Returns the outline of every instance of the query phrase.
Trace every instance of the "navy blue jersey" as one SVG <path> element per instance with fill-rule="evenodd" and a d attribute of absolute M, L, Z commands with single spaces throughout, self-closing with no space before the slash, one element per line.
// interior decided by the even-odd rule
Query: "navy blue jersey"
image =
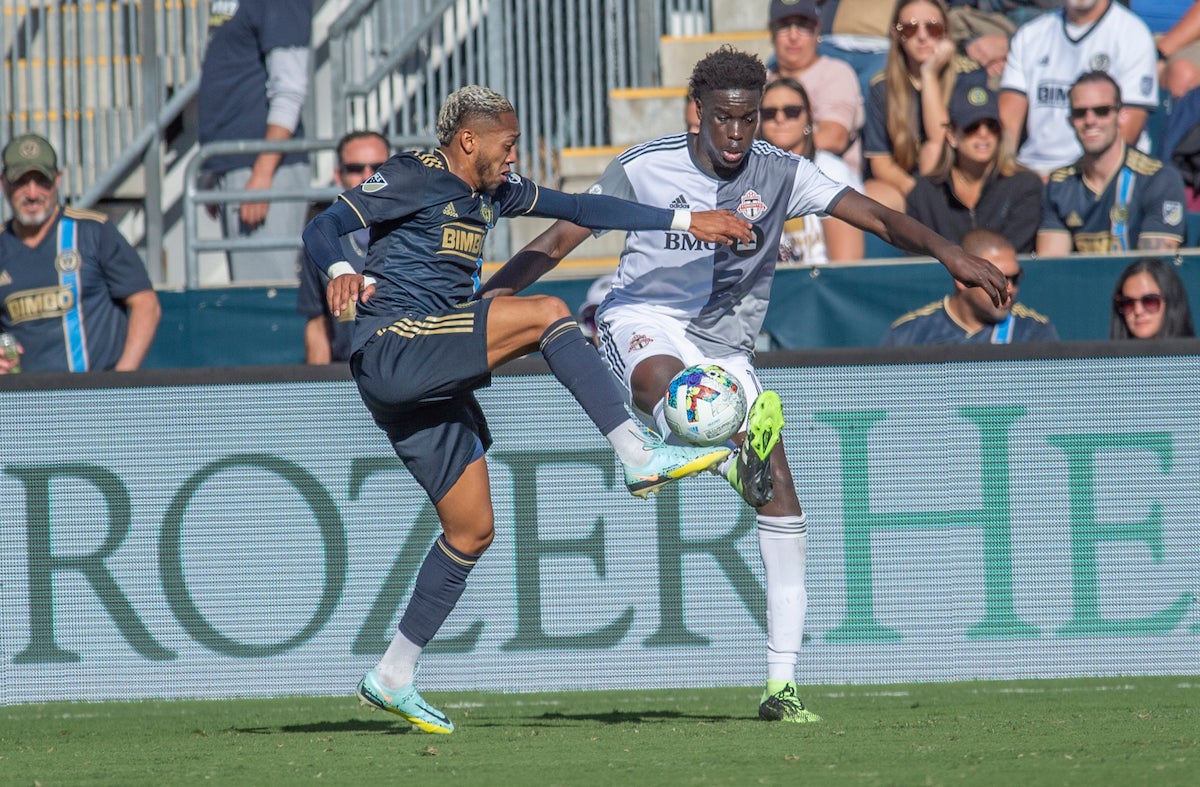
<path fill-rule="evenodd" d="M 893 144 L 887 128 L 888 94 L 882 71 L 872 79 L 866 107 L 866 122 L 863 129 L 863 156 L 893 155 Z M 954 96 L 946 100 L 948 104 L 960 99 L 965 102 L 965 95 L 975 88 L 986 88 L 988 73 L 974 61 L 964 56 L 956 56 L 953 62 L 957 74 L 953 90 Z M 916 136 L 919 145 L 929 137 L 924 125 L 920 94 L 915 87 L 910 89 L 910 109 L 909 128 Z"/>
<path fill-rule="evenodd" d="M 1167 239 L 1182 244 L 1185 225 L 1185 194 L 1182 179 L 1177 170 L 1132 148 L 1127 148 L 1123 165 L 1098 194 L 1084 182 L 1082 171 L 1075 165 L 1055 170 L 1051 175 L 1043 196 L 1042 220 L 1039 232 L 1070 232 L 1076 252 L 1104 253 L 1137 249 L 1141 237 Z"/>
<path fill-rule="evenodd" d="M 468 301 L 480 284 L 481 256 L 487 233 L 499 217 L 527 213 L 538 199 L 538 185 L 513 174 L 492 196 L 472 190 L 464 181 L 451 173 L 444 155 L 437 151 L 430 153 L 408 153 L 394 156 L 366 181 L 341 195 L 371 232 L 371 244 L 364 272 L 377 280 L 375 296 L 358 307 L 355 348 L 361 346 L 367 338 L 405 313 L 431 314 Z"/>
<path fill-rule="evenodd" d="M 197 99 L 200 143 L 229 140 L 262 140 L 266 132 L 269 106 L 267 56 L 275 48 L 309 48 L 311 36 L 312 0 L 213 0 L 208 19 L 208 36 Z M 253 164 L 257 154 L 227 154 L 210 158 L 203 163 L 203 170 L 219 173 Z M 307 161 L 304 153 L 285 154 L 282 165 Z M 303 129 L 298 127 L 292 136 L 303 137 Z"/>
<path fill-rule="evenodd" d="M 13 234 L 10 222 L 0 236 L 0 329 L 14 334 L 25 351 L 20 362 L 25 371 L 72 371 L 107 370 L 114 368 L 124 349 L 128 320 L 123 298 L 153 287 L 140 257 L 101 212 L 63 208 L 39 245 L 31 249 Z"/>
<path fill-rule="evenodd" d="M 941 344 L 1000 344 L 1059 340 L 1056 330 L 1047 317 L 1019 303 L 1014 303 L 1008 320 L 993 326 L 985 326 L 973 332 L 968 331 L 953 318 L 946 308 L 946 298 L 907 313 L 894 322 L 881 343 L 885 346 L 899 346 Z"/>

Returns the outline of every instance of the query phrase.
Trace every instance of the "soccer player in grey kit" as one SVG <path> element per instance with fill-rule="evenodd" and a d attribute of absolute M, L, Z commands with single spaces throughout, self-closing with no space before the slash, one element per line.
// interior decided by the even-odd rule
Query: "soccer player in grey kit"
<path fill-rule="evenodd" d="M 797 692 L 795 676 L 807 604 L 805 585 L 806 519 L 797 496 L 780 438 L 784 421 L 779 395 L 763 389 L 752 367 L 754 343 L 765 315 L 784 221 L 814 212 L 832 215 L 906 250 L 934 256 L 962 283 L 983 288 L 997 305 L 1008 298 L 1006 278 L 987 261 L 972 255 L 912 219 L 827 178 L 812 162 L 755 139 L 766 70 L 756 56 L 724 47 L 696 63 L 689 85 L 700 119 L 699 132 L 669 135 L 635 146 L 614 159 L 591 191 L 662 207 L 730 210 L 753 223 L 754 240 L 721 246 L 699 242 L 684 231 L 630 231 L 610 292 L 596 314 L 601 352 L 625 387 L 634 411 L 667 435 L 662 399 L 670 379 L 687 365 L 713 362 L 734 374 L 755 398 L 743 432 L 733 438 L 742 447 L 717 468 L 757 511 L 758 538 L 766 576 L 767 624 L 767 675 L 758 715 L 768 721 L 815 722 L 820 717 L 805 708 Z M 519 292 L 544 274 L 587 237 L 590 230 L 560 220 L 514 256 L 480 291 Z"/>

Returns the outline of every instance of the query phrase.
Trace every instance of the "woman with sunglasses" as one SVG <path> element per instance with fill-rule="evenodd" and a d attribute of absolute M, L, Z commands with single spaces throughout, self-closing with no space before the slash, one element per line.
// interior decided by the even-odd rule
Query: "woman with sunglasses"
<path fill-rule="evenodd" d="M 956 48 L 947 35 L 947 7 L 941 0 L 912 0 L 898 4 L 892 16 L 890 33 L 892 44 L 884 71 L 873 79 L 867 103 L 867 116 L 864 131 L 864 152 L 868 165 L 867 195 L 898 211 L 904 211 L 905 198 L 912 189 L 918 176 L 932 171 L 940 158 L 948 119 L 947 105 L 955 91 L 965 92 L 974 87 L 986 87 L 988 73 L 975 61 L 956 54 Z"/>
<path fill-rule="evenodd" d="M 809 96 L 802 84 L 791 78 L 782 77 L 767 84 L 761 99 L 759 137 L 777 147 L 812 161 L 831 179 L 862 191 L 862 182 L 841 158 L 827 151 L 815 148 Z M 820 217 L 811 214 L 786 221 L 780 240 L 780 265 L 820 265 L 830 261 L 861 260 L 864 252 L 864 236 L 861 230 L 831 216 Z"/>
<path fill-rule="evenodd" d="M 1132 263 L 1121 273 L 1114 288 L 1112 317 L 1110 323 L 1110 338 L 1114 340 L 1195 337 L 1187 294 L 1183 283 L 1173 265 L 1159 258 L 1140 258 Z"/>
<path fill-rule="evenodd" d="M 1002 144 L 1002 130 L 996 95 L 985 88 L 975 87 L 964 93 L 956 93 L 950 104 L 950 123 L 946 131 L 941 159 L 929 174 L 918 178 L 906 201 L 907 213 L 952 241 L 960 243 L 963 236 L 972 228 L 988 228 L 1004 236 L 1020 254 L 1033 253 L 1038 225 L 1041 221 L 1042 182 L 1037 174 L 1018 165 L 1009 147 Z"/>

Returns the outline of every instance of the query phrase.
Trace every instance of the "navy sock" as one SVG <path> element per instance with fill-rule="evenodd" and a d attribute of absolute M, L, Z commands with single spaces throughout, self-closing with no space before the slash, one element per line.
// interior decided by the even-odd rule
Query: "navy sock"
<path fill-rule="evenodd" d="M 457 603 L 465 589 L 466 579 L 480 556 L 464 554 L 450 546 L 442 535 L 437 540 L 424 561 L 417 575 L 414 591 L 399 625 L 400 632 L 411 641 L 423 648 L 433 638 Z"/>
<path fill-rule="evenodd" d="M 552 373 L 568 389 L 603 435 L 607 435 L 630 418 L 613 375 L 594 348 L 583 335 L 574 319 L 568 316 L 552 324 L 540 338 L 540 350 Z"/>

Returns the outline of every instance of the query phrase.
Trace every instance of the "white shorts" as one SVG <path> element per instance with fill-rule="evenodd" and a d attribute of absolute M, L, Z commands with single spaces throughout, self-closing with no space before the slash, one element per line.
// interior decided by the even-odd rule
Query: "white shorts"
<path fill-rule="evenodd" d="M 596 329 L 600 354 L 623 385 L 626 401 L 635 414 L 649 425 L 654 426 L 653 414 L 640 412 L 632 400 L 631 376 L 637 365 L 648 358 L 665 355 L 679 359 L 684 365 L 713 364 L 720 366 L 735 377 L 742 385 L 747 394 L 747 403 L 752 403 L 763 388 L 747 355 L 740 353 L 719 357 L 706 355 L 687 336 L 684 323 L 653 308 L 639 305 L 620 305 L 607 308 L 597 315 Z"/>

